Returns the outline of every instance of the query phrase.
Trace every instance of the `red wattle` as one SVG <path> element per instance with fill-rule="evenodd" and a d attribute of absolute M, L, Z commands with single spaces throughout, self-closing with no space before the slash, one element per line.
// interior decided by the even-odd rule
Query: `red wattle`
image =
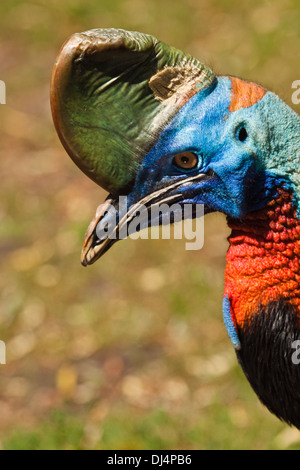
<path fill-rule="evenodd" d="M 279 189 L 277 198 L 271 202 L 263 209 L 255 212 L 240 220 L 228 218 L 228 223 L 232 231 L 229 240 L 230 246 L 226 257 L 227 263 L 225 273 L 225 293 L 230 301 L 233 321 L 241 325 L 246 315 L 250 315 L 256 312 L 260 304 L 265 305 L 271 301 L 275 301 L 281 298 L 288 299 L 300 309 L 300 222 L 296 215 L 296 209 L 292 202 L 293 195 L 290 191 Z"/>

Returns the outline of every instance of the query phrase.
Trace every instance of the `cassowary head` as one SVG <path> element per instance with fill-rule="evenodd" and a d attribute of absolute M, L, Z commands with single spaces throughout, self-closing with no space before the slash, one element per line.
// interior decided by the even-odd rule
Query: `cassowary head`
<path fill-rule="evenodd" d="M 278 417 L 300 428 L 300 367 L 296 350 L 300 336 L 300 148 L 300 117 L 273 93 L 259 85 L 228 76 L 215 76 L 212 71 L 197 60 L 145 34 L 113 29 L 100 29 L 73 35 L 61 49 L 53 73 L 51 99 L 54 122 L 63 145 L 76 164 L 92 179 L 110 193 L 105 203 L 99 206 L 85 237 L 82 258 L 83 265 L 91 264 L 107 251 L 120 236 L 121 229 L 136 216 L 136 211 L 142 203 L 149 210 L 155 206 L 174 203 L 172 217 L 176 218 L 176 211 L 182 212 L 186 204 L 204 204 L 205 212 L 219 211 L 227 215 L 228 223 L 232 230 L 227 257 L 223 314 L 226 327 L 240 363 L 251 385 L 263 403 Z M 117 216 L 113 225 L 108 207 L 113 207 Z M 126 211 L 120 202 L 120 196 L 127 196 Z M 162 223 L 159 216 L 156 223 Z"/>

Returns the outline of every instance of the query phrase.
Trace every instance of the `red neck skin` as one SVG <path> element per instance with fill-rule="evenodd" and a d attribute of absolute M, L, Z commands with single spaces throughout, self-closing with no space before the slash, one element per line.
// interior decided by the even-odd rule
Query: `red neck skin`
<path fill-rule="evenodd" d="M 230 246 L 226 257 L 227 263 L 225 274 L 225 294 L 230 299 L 231 313 L 235 323 L 242 325 L 246 315 L 251 315 L 257 312 L 259 306 L 284 298 L 296 305 L 300 313 L 300 222 L 296 215 L 296 209 L 292 202 L 293 197 L 292 192 L 280 189 L 277 198 L 271 202 L 263 209 L 246 216 L 243 220 L 233 219 L 228 218 L 228 224 L 232 231 L 229 240 Z"/>

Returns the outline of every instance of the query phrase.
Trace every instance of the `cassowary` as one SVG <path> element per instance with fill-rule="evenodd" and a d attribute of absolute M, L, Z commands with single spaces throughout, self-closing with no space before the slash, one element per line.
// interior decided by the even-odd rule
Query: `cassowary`
<path fill-rule="evenodd" d="M 135 215 L 135 211 L 142 202 L 149 210 L 155 205 L 175 202 L 182 212 L 185 204 L 204 204 L 205 213 L 216 211 L 226 214 L 231 233 L 229 239 L 223 303 L 224 322 L 244 373 L 261 401 L 279 418 L 300 428 L 300 365 L 293 358 L 300 331 L 300 117 L 277 96 L 260 85 L 230 76 L 216 76 L 206 65 L 147 34 L 114 29 L 99 29 L 73 35 L 62 47 L 54 68 L 51 87 L 51 105 L 55 127 L 66 150 L 77 165 L 93 180 L 110 193 L 106 202 L 99 206 L 85 237 L 82 255 L 82 265 L 91 264 L 105 253 L 119 237 L 118 233 Z M 119 215 L 114 231 L 100 231 L 105 226 L 110 226 L 111 212 L 107 211 L 108 205 L 113 206 Z M 128 218 L 120 206 L 119 196 L 127 196 Z"/>

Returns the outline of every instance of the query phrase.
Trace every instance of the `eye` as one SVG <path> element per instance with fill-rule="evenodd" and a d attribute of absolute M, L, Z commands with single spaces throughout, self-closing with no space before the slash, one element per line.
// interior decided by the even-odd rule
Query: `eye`
<path fill-rule="evenodd" d="M 248 135 L 248 133 L 245 127 L 243 126 L 239 128 L 237 134 L 238 139 L 242 142 L 243 142 L 247 139 Z"/>
<path fill-rule="evenodd" d="M 175 156 L 172 161 L 173 165 L 180 169 L 187 170 L 191 170 L 196 168 L 199 160 L 197 155 L 191 152 L 185 152 Z"/>

